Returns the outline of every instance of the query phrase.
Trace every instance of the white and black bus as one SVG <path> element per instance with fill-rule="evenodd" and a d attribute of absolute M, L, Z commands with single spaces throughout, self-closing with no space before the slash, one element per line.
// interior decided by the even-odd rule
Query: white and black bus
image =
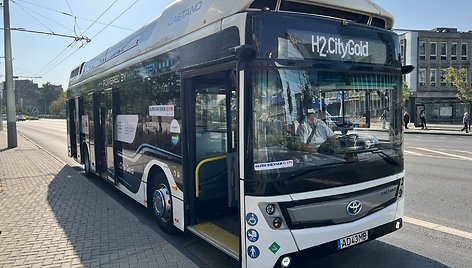
<path fill-rule="evenodd" d="M 172 4 L 156 19 L 98 56 L 72 70 L 68 92 L 68 146 L 70 156 L 83 164 L 86 173 L 101 177 L 150 210 L 162 229 L 168 232 L 179 230 L 197 235 L 241 262 L 242 267 L 291 266 L 303 255 L 315 252 L 337 251 L 384 235 L 401 228 L 404 205 L 404 178 L 402 122 L 402 74 L 412 68 L 401 67 L 399 37 L 391 30 L 393 17 L 369 0 L 358 1 L 324 0 L 180 0 Z M 318 130 L 328 136 L 320 139 L 312 126 L 307 140 L 303 140 L 302 132 L 312 115 L 317 120 Z M 316 140 L 311 150 L 306 149 L 311 140 Z"/>

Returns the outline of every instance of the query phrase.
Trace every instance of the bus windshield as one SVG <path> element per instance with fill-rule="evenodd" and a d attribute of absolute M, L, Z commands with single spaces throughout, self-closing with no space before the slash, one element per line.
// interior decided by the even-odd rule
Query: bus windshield
<path fill-rule="evenodd" d="M 344 71 L 332 71 L 309 69 L 274 68 L 270 69 L 257 69 L 252 71 L 253 113 L 253 168 L 254 178 L 277 181 L 304 178 L 310 171 L 317 170 L 318 176 L 324 168 L 325 177 L 319 178 L 324 180 L 341 171 L 353 175 L 341 181 L 332 182 L 330 186 L 355 183 L 361 180 L 395 174 L 397 167 L 403 167 L 401 120 L 401 81 L 398 75 L 375 73 L 356 73 Z M 360 168 L 367 169 L 379 166 L 382 171 L 377 170 L 375 175 L 361 177 L 361 172 L 351 172 Z M 301 177 L 296 174 L 306 174 Z"/>

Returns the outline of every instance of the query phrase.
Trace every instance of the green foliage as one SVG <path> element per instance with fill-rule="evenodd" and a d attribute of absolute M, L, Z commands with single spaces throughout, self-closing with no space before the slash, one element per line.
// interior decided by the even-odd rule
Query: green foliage
<path fill-rule="evenodd" d="M 472 99 L 472 88 L 468 87 L 467 74 L 467 70 L 464 68 L 458 69 L 451 67 L 450 67 L 446 69 L 445 76 L 445 81 L 452 83 L 454 87 L 456 87 L 458 91 L 456 94 L 457 98 L 461 101 L 471 101 Z"/>
<path fill-rule="evenodd" d="M 406 100 L 407 102 L 409 97 L 410 91 L 410 90 L 405 80 L 403 80 L 402 87 L 402 99 L 405 104 Z"/>
<path fill-rule="evenodd" d="M 62 92 L 55 100 L 51 102 L 48 109 L 50 114 L 61 115 L 65 115 L 66 104 L 67 96 L 66 92 Z"/>
<path fill-rule="evenodd" d="M 45 85 L 44 83 L 40 89 L 41 91 L 40 103 L 44 105 L 44 109 L 40 109 L 45 113 L 47 113 L 49 109 L 46 108 L 49 107 L 53 101 L 59 98 L 63 92 L 61 88 L 48 82 Z"/>

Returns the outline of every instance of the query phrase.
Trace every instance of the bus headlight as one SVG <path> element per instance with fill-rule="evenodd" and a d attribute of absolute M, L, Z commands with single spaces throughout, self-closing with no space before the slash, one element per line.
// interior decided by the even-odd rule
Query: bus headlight
<path fill-rule="evenodd" d="M 268 215 L 272 215 L 274 214 L 276 209 L 274 204 L 268 204 L 266 207 L 266 212 Z"/>
<path fill-rule="evenodd" d="M 282 210 L 278 204 L 279 203 L 273 202 L 262 202 L 258 204 L 258 206 L 267 224 L 271 229 L 275 230 L 279 230 L 286 229 L 287 227 L 287 223 L 286 223 L 283 215 Z"/>
<path fill-rule="evenodd" d="M 282 225 L 282 219 L 280 217 L 276 217 L 273 221 L 273 224 L 274 228 L 279 229 Z"/>
<path fill-rule="evenodd" d="M 291 258 L 288 256 L 287 256 L 283 258 L 281 262 L 281 266 L 284 267 L 289 267 L 291 263 Z"/>
<path fill-rule="evenodd" d="M 401 178 L 400 181 L 399 186 L 398 193 L 397 197 L 400 198 L 403 196 L 404 192 L 404 178 Z"/>

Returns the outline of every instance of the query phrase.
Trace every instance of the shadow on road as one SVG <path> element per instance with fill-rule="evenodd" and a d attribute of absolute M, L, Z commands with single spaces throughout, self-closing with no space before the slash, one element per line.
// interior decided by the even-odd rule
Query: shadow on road
<path fill-rule="evenodd" d="M 400 248 L 378 240 L 374 240 L 358 246 L 324 257 L 314 260 L 304 260 L 295 267 L 335 267 L 339 268 L 366 267 L 379 267 L 386 268 L 390 267 L 394 268 L 403 267 L 422 267 L 443 268 L 449 267 L 436 261 L 428 258 Z M 394 233 L 389 235 L 396 235 Z"/>
<path fill-rule="evenodd" d="M 163 233 L 147 212 L 145 208 L 127 196 L 117 190 L 110 184 L 98 178 L 89 179 L 77 173 L 78 169 L 65 166 L 49 185 L 47 199 L 57 221 L 63 229 L 75 251 L 80 256 L 82 265 L 88 266 L 96 264 L 103 265 L 116 265 L 120 263 L 153 264 L 155 268 L 163 265 L 162 260 L 168 262 L 177 262 L 178 255 L 168 249 L 170 244 L 201 267 L 223 267 L 227 268 L 239 266 L 234 260 L 199 239 L 181 233 L 173 236 Z M 380 241 L 371 241 L 362 245 L 321 258 L 300 260 L 294 267 L 432 267 L 442 268 L 447 266 L 430 259 L 414 253 Z"/>

